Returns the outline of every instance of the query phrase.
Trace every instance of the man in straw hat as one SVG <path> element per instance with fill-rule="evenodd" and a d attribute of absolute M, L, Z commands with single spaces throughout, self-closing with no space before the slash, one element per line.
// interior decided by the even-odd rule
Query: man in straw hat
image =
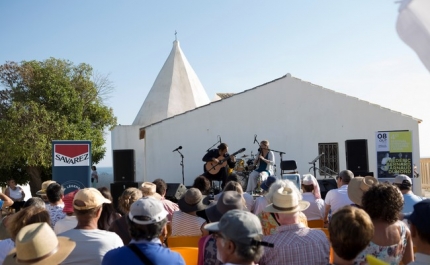
<path fill-rule="evenodd" d="M 161 200 L 161 195 L 156 192 L 156 186 L 154 183 L 148 182 L 143 182 L 141 186 L 141 189 L 143 197 L 146 197 L 151 196 L 155 198 L 156 199 Z"/>
<path fill-rule="evenodd" d="M 41 197 L 45 202 L 47 204 L 49 204 L 49 201 L 46 195 L 46 191 L 48 186 L 53 183 L 57 183 L 55 181 L 51 180 L 46 180 L 48 181 L 44 181 L 41 185 L 41 190 L 37 191 L 36 194 L 37 195 Z"/>
<path fill-rule="evenodd" d="M 260 261 L 259 265 L 272 264 L 328 264 L 329 260 L 329 243 L 325 234 L 320 230 L 310 229 L 299 222 L 299 213 L 309 207 L 309 202 L 301 200 L 302 197 L 295 184 L 288 180 L 283 180 L 286 182 L 286 186 L 278 190 L 273 194 L 272 201 L 273 203 L 266 206 L 265 211 L 274 214 L 277 221 L 280 225 L 277 229 L 277 233 L 264 237 L 264 240 L 275 245 L 274 249 L 266 249 L 264 254 Z"/>
<path fill-rule="evenodd" d="M 165 264 L 180 265 L 185 264 L 184 260 L 178 253 L 174 252 L 167 248 L 163 247 L 159 238 L 167 223 L 167 212 L 160 201 L 151 197 L 145 197 L 136 201 L 131 205 L 130 210 L 127 216 L 127 222 L 129 226 L 129 231 L 132 238 L 129 245 L 109 251 L 103 258 L 102 265 L 133 264 Z"/>
<path fill-rule="evenodd" d="M 347 190 L 349 199 L 353 202 L 353 206 L 355 206 L 361 208 L 362 206 L 362 197 L 365 192 L 369 190 L 369 188 L 377 184 L 379 180 L 371 176 L 362 177 L 360 176 L 358 177 L 354 177 L 349 183 Z"/>
<path fill-rule="evenodd" d="M 9 265 L 22 264 L 34 265 L 55 264 L 60 264 L 72 251 L 75 247 L 76 243 L 65 237 L 56 237 L 55 233 L 47 223 L 43 222 L 44 223 L 36 223 L 28 225 L 22 228 L 18 233 L 15 240 L 16 247 L 7 256 L 3 264 Z"/>
<path fill-rule="evenodd" d="M 211 223 L 205 226 L 205 229 L 215 233 L 212 234 L 216 238 L 217 254 L 218 260 L 225 264 L 244 264 L 251 265 L 260 259 L 263 253 L 263 246 L 273 247 L 273 245 L 261 240 L 263 233 L 260 221 L 254 214 L 246 211 L 235 209 L 237 210 L 231 210 L 223 215 L 219 222 Z"/>
<path fill-rule="evenodd" d="M 105 253 L 112 249 L 123 246 L 123 243 L 121 239 L 116 233 L 97 229 L 97 223 L 102 211 L 102 205 L 105 203 L 111 203 L 111 201 L 107 199 L 95 188 L 86 188 L 78 191 L 75 195 L 73 201 L 73 207 L 78 223 L 75 229 L 72 229 L 58 235 L 68 237 L 77 243 L 76 247 L 68 257 L 62 264 L 100 264 Z"/>

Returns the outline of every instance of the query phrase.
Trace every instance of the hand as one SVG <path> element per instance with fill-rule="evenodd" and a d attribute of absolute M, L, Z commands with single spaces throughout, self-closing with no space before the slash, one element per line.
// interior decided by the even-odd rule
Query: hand
<path fill-rule="evenodd" d="M 234 156 L 230 156 L 232 162 L 236 162 L 236 157 Z"/>
<path fill-rule="evenodd" d="M 217 158 L 213 158 L 213 161 L 217 163 L 219 163 L 219 160 Z"/>
<path fill-rule="evenodd" d="M 265 161 L 265 158 L 261 155 L 260 154 L 259 159 Z"/>

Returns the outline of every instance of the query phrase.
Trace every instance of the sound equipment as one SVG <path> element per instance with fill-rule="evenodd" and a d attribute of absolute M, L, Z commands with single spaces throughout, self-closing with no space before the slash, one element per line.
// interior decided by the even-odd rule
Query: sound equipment
<path fill-rule="evenodd" d="M 374 172 L 360 171 L 353 171 L 353 173 L 355 177 L 360 176 L 364 177 L 366 176 L 370 176 L 374 177 Z"/>
<path fill-rule="evenodd" d="M 118 199 L 122 194 L 125 189 L 132 187 L 138 188 L 138 183 L 136 182 L 116 182 L 110 184 L 110 188 L 111 194 L 113 198 L 113 202 L 115 209 L 118 209 Z"/>
<path fill-rule="evenodd" d="M 167 183 L 167 188 L 165 198 L 174 202 L 177 202 L 187 190 L 187 189 L 183 184 L 179 183 Z"/>
<path fill-rule="evenodd" d="M 345 142 L 346 148 L 345 147 L 346 153 L 346 159 L 347 169 L 353 171 L 353 172 L 358 171 L 365 172 L 369 171 L 368 161 L 368 157 L 367 140 L 365 139 L 360 139 L 358 140 L 348 140 Z"/>
<path fill-rule="evenodd" d="M 133 182 L 135 181 L 135 153 L 133 149 L 124 149 L 120 150 L 113 150 L 113 164 L 114 182 L 122 182 L 126 181 Z"/>
<path fill-rule="evenodd" d="M 325 199 L 326 195 L 329 190 L 335 189 L 339 188 L 337 186 L 336 180 L 332 178 L 328 179 L 319 179 L 317 180 L 319 185 L 322 199 Z"/>

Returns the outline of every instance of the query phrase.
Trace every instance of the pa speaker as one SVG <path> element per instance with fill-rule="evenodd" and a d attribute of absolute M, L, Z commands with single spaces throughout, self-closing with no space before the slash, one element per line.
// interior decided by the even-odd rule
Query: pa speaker
<path fill-rule="evenodd" d="M 135 154 L 133 149 L 125 149 L 121 150 L 113 150 L 113 164 L 114 182 L 122 182 L 126 181 L 133 182 L 135 181 Z"/>
<path fill-rule="evenodd" d="M 165 198 L 174 202 L 177 202 L 187 190 L 187 189 L 183 184 L 179 183 L 167 183 L 167 188 Z"/>
<path fill-rule="evenodd" d="M 359 140 L 348 140 L 345 142 L 346 148 L 346 159 L 347 169 L 353 171 L 351 172 L 362 171 L 360 172 L 365 172 L 369 171 L 368 162 L 368 158 L 367 141 L 366 139 L 363 139 Z"/>
<path fill-rule="evenodd" d="M 131 187 L 138 188 L 138 183 L 136 182 L 116 182 L 110 184 L 110 189 L 113 200 L 113 202 L 115 209 L 118 209 L 118 199 L 126 189 Z"/>
<path fill-rule="evenodd" d="M 332 178 L 328 179 L 319 179 L 317 180 L 319 185 L 322 199 L 325 199 L 326 195 L 329 190 L 335 189 L 339 188 L 337 186 L 336 180 Z"/>

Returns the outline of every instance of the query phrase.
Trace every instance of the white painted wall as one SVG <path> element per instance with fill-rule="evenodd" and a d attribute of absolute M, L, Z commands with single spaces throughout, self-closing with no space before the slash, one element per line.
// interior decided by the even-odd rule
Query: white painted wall
<path fill-rule="evenodd" d="M 226 99 L 224 99 L 146 127 L 145 146 L 145 168 L 144 179 L 151 181 L 157 178 L 162 178 L 169 182 L 182 182 L 179 154 L 171 151 L 180 145 L 183 146 L 182 152 L 185 157 L 185 185 L 191 185 L 195 177 L 203 172 L 203 164 L 201 160 L 207 149 L 217 141 L 217 135 L 222 136 L 222 141 L 228 143 L 230 153 L 244 147 L 246 148 L 245 154 L 250 154 L 251 150 L 257 153 L 258 146 L 253 144 L 254 134 L 258 135 L 257 140 L 269 139 L 271 149 L 287 152 L 283 160 L 296 160 L 299 172 L 303 174 L 308 172 L 310 166 L 308 162 L 314 159 L 318 154 L 318 143 L 338 142 L 339 147 L 340 169 L 346 169 L 345 141 L 355 139 L 368 139 L 369 170 L 377 173 L 377 166 L 374 135 L 376 131 L 403 130 L 411 130 L 413 137 L 413 162 L 419 165 L 418 121 L 409 116 L 317 86 L 292 77 L 284 77 L 277 80 Z M 420 185 L 414 185 L 414 193 L 421 194 Z M 118 147 L 113 142 L 113 150 Z M 279 155 L 276 159 L 279 166 Z"/>

